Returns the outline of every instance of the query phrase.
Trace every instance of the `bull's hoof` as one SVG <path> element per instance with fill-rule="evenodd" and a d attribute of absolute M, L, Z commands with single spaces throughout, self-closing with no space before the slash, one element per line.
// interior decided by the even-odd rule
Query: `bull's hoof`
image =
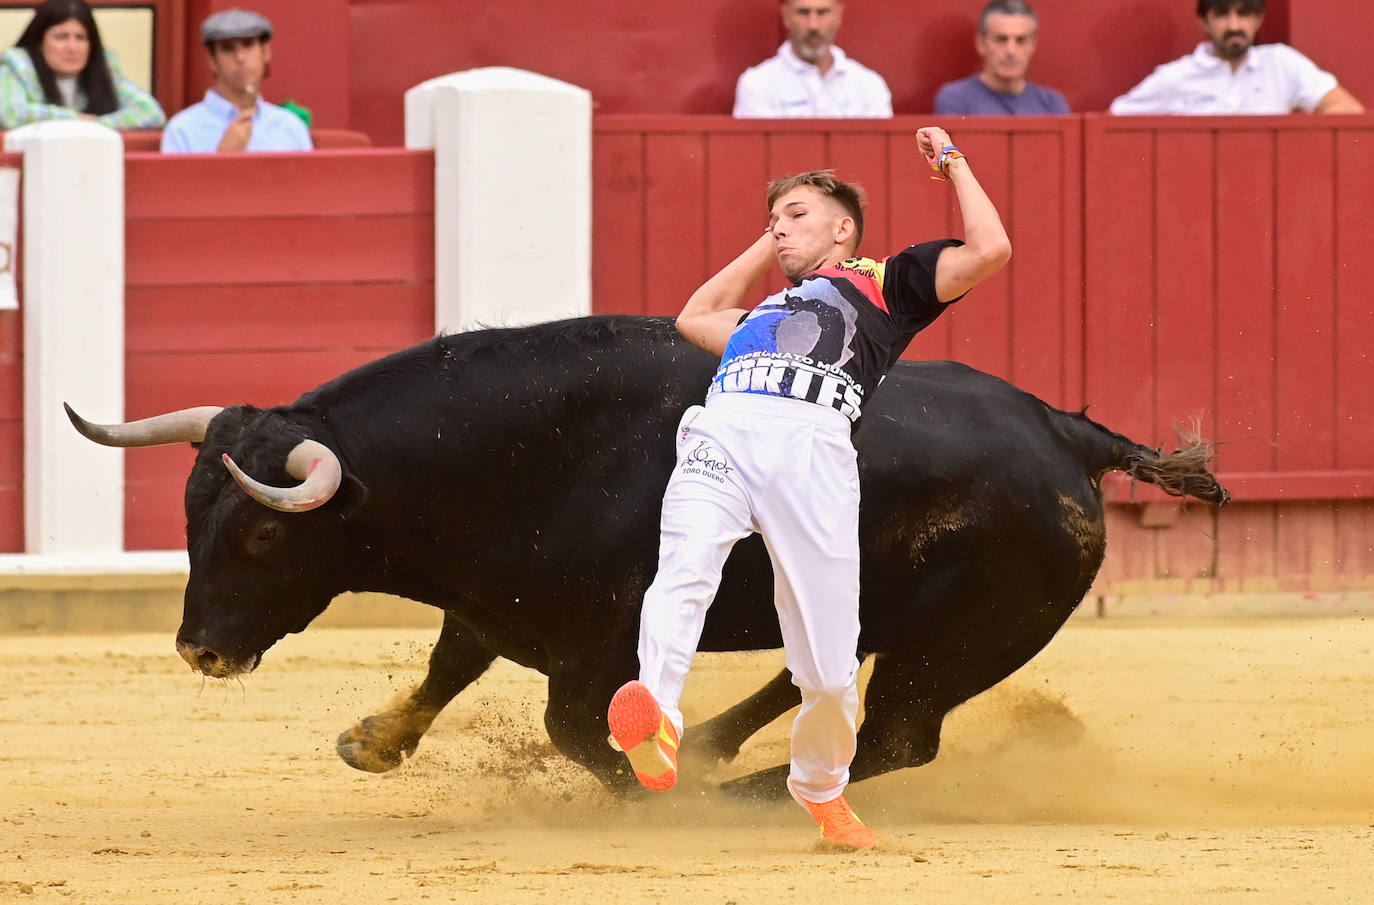
<path fill-rule="evenodd" d="M 739 755 L 739 744 L 722 743 L 715 733 L 706 733 L 686 736 L 679 751 L 679 761 L 692 765 L 702 772 L 715 766 L 720 763 L 731 763 Z"/>
<path fill-rule="evenodd" d="M 781 801 L 790 797 L 785 783 L 790 771 L 789 765 L 783 764 L 731 780 L 721 784 L 720 790 L 731 798 L 761 803 Z"/>
<path fill-rule="evenodd" d="M 407 757 L 414 753 L 418 743 L 407 745 L 381 744 L 373 733 L 368 732 L 371 717 L 361 723 L 341 733 L 336 742 L 336 751 L 343 761 L 356 769 L 373 773 L 385 773 L 401 765 Z"/>

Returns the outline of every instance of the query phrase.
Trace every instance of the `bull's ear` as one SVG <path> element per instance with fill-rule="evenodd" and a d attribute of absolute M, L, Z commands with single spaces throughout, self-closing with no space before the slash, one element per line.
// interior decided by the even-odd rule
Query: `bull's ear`
<path fill-rule="evenodd" d="M 346 473 L 343 477 L 340 486 L 329 503 L 330 508 L 339 512 L 343 518 L 348 519 L 361 512 L 367 499 L 368 490 L 364 484 L 351 475 Z"/>

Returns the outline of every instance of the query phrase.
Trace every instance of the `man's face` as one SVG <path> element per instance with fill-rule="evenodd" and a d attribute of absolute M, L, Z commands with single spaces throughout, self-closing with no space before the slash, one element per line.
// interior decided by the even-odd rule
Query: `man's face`
<path fill-rule="evenodd" d="M 814 64 L 821 62 L 828 56 L 841 23 L 843 8 L 841 0 L 784 0 L 781 7 L 782 21 L 789 34 L 789 39 L 795 53 L 800 58 Z"/>
<path fill-rule="evenodd" d="M 791 281 L 822 267 L 837 250 L 848 252 L 847 246 L 842 245 L 852 234 L 853 224 L 839 203 L 810 186 L 802 186 L 778 198 L 771 209 L 770 222 L 776 255 L 783 274 Z"/>
<path fill-rule="evenodd" d="M 220 87 L 236 92 L 257 93 L 267 73 L 271 58 L 271 45 L 256 37 L 218 40 L 208 47 L 211 67 Z"/>
<path fill-rule="evenodd" d="M 994 13 L 987 17 L 986 30 L 977 36 L 976 48 L 984 63 L 984 72 L 1001 81 L 1019 81 L 1024 79 L 1036 47 L 1037 29 L 1035 20 L 1028 16 Z"/>
<path fill-rule="evenodd" d="M 1203 30 L 1211 41 L 1216 53 L 1220 58 L 1233 62 L 1243 60 L 1254 41 L 1264 15 L 1258 13 L 1242 12 L 1240 5 L 1231 5 L 1223 12 L 1208 10 L 1202 21 Z"/>

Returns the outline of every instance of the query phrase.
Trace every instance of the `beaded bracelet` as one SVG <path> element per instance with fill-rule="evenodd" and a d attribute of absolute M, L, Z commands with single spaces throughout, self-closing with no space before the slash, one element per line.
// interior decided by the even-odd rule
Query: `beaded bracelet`
<path fill-rule="evenodd" d="M 966 156 L 955 145 L 948 145 L 943 148 L 932 166 L 936 173 L 930 178 L 940 181 L 948 181 L 948 161 L 955 159 L 962 159 Z"/>

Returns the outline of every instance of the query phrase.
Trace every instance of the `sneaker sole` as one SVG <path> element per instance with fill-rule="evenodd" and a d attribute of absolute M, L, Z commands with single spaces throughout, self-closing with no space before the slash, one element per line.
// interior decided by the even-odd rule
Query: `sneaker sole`
<path fill-rule="evenodd" d="M 614 696 L 608 709 L 608 720 L 614 745 L 625 753 L 640 783 L 650 790 L 664 791 L 673 787 L 677 780 L 676 766 L 658 746 L 658 735 L 663 719 L 661 708 L 645 686 L 637 682 L 632 682 L 621 688 Z"/>

